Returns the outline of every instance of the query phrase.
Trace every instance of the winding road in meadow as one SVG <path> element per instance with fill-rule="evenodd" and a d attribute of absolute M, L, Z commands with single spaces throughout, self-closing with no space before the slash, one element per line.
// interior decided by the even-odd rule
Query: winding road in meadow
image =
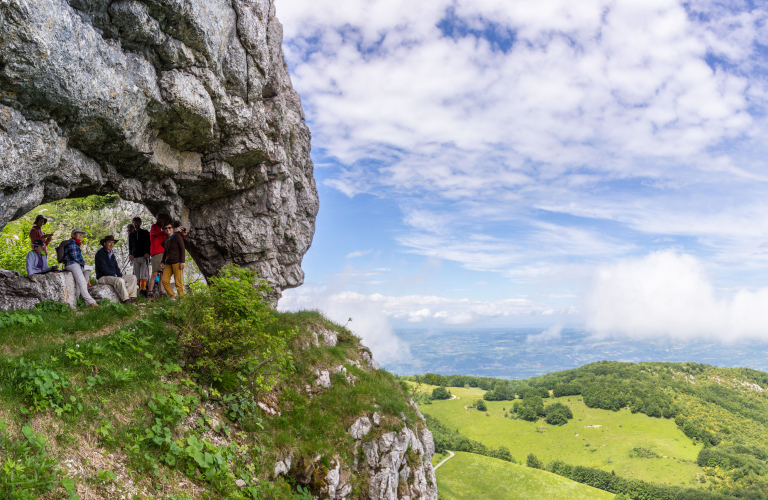
<path fill-rule="evenodd" d="M 435 470 L 446 462 L 450 459 L 454 457 L 455 455 L 454 453 L 448 450 L 446 450 L 449 455 L 451 456 L 449 456 L 444 459 L 434 467 L 434 471 Z"/>

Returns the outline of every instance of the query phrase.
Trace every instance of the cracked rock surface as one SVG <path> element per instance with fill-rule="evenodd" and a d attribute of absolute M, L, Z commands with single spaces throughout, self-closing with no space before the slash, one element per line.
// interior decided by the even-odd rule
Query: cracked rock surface
<path fill-rule="evenodd" d="M 281 49 L 282 35 L 273 0 L 0 0 L 0 228 L 42 203 L 70 197 L 116 192 L 124 199 L 144 204 L 155 214 L 164 211 L 190 228 L 186 247 L 207 277 L 231 261 L 257 270 L 280 291 L 303 283 L 301 260 L 311 244 L 319 204 L 310 157 L 310 138 L 298 94 L 293 90 Z"/>

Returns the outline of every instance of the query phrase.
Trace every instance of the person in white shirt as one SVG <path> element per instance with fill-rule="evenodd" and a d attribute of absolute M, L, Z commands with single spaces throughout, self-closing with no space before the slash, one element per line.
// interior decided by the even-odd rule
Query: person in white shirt
<path fill-rule="evenodd" d="M 45 244 L 42 239 L 35 239 L 33 242 L 33 249 L 27 254 L 26 263 L 27 275 L 30 276 L 36 274 L 45 274 L 49 272 L 58 270 L 57 266 L 49 267 L 47 261 L 47 255 L 43 253 L 43 251 Z"/>

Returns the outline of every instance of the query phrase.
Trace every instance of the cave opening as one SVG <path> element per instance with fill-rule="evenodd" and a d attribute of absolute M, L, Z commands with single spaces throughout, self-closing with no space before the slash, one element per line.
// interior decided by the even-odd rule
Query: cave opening
<path fill-rule="evenodd" d="M 147 206 L 122 199 L 117 193 L 102 195 L 77 196 L 42 204 L 5 225 L 0 232 L 0 270 L 17 271 L 22 275 L 26 275 L 26 257 L 31 249 L 30 231 L 34 224 L 35 218 L 42 214 L 47 220 L 42 229 L 44 233 L 52 235 L 47 250 L 49 266 L 56 265 L 56 254 L 55 247 L 61 242 L 70 238 L 71 231 L 76 228 L 85 231 L 80 249 L 87 264 L 93 264 L 95 254 L 101 246 L 99 242 L 108 235 L 112 235 L 119 240 L 115 245 L 114 254 L 123 275 L 133 274 L 133 264 L 129 258 L 128 243 L 128 226 L 135 216 L 142 219 L 142 228 L 149 230 L 156 218 Z M 191 254 L 187 251 L 184 277 L 185 285 L 192 286 L 207 282 Z M 91 272 L 91 281 L 95 283 L 95 275 Z"/>

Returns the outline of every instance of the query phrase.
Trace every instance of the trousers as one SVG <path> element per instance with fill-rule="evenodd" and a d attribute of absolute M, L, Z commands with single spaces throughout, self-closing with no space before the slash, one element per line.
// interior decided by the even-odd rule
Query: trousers
<path fill-rule="evenodd" d="M 65 270 L 72 273 L 75 283 L 77 296 L 82 297 L 85 302 L 89 305 L 96 302 L 89 294 L 87 286 L 90 275 L 90 271 L 83 271 L 82 267 L 78 264 L 74 264 L 65 267 Z"/>
<path fill-rule="evenodd" d="M 134 274 L 139 280 L 148 280 L 150 275 L 150 268 L 149 259 L 142 257 L 137 257 L 132 260 Z"/>
<path fill-rule="evenodd" d="M 110 276 L 104 276 L 98 279 L 98 283 L 112 286 L 120 298 L 120 300 L 124 302 L 132 298 L 136 299 L 137 293 L 137 277 L 134 275 L 124 275 L 122 278 Z"/>
<path fill-rule="evenodd" d="M 163 271 L 162 283 L 168 296 L 175 299 L 175 295 L 171 285 L 171 276 L 173 275 L 177 291 L 179 292 L 179 297 L 183 298 L 184 294 L 183 271 L 180 267 L 180 263 L 175 264 L 166 264 Z"/>

